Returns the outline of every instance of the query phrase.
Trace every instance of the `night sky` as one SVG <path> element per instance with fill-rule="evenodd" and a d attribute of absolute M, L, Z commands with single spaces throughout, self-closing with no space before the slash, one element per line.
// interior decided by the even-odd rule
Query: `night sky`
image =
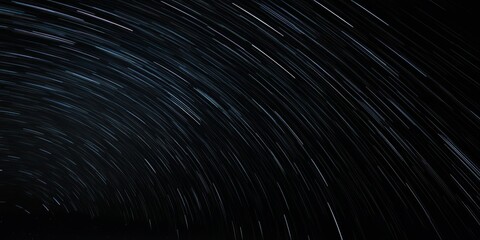
<path fill-rule="evenodd" d="M 340 239 L 480 239 L 480 233 L 480 72 L 479 8 L 468 2 L 439 0 L 395 1 L 336 0 L 228 1 L 142 1 L 52 1 L 0 0 L 0 239 L 287 239 L 292 240 Z"/>

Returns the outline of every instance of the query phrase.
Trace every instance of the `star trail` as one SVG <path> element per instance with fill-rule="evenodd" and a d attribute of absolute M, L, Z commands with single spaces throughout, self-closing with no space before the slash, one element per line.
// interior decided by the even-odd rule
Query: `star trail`
<path fill-rule="evenodd" d="M 13 1 L 0 1 L 0 239 L 328 239 L 477 239 L 480 234 L 480 106 L 478 100 L 480 70 L 478 32 L 471 6 L 445 1 L 286 0 L 278 1 L 139 1 Z"/>

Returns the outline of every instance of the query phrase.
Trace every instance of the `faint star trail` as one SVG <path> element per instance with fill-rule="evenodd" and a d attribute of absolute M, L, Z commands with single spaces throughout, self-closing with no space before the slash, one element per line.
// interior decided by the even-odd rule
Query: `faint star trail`
<path fill-rule="evenodd" d="M 470 27 L 455 27 L 455 13 L 460 26 L 469 6 L 441 1 L 332 1 L 328 0 L 274 1 L 54 1 L 20 1 L 0 2 L 0 225 L 5 239 L 38 239 L 47 236 L 104 236 L 123 239 L 129 236 L 151 236 L 170 239 L 476 239 L 480 234 L 480 105 L 478 101 L 480 69 L 479 46 L 467 37 Z"/>

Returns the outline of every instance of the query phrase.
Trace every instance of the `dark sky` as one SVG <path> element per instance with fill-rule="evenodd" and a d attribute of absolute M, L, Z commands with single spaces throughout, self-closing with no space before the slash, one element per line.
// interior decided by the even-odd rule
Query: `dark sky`
<path fill-rule="evenodd" d="M 480 233 L 480 150 L 479 59 L 478 10 L 473 3 L 454 1 L 232 1 L 19 1 L 0 2 L 0 239 L 411 239 L 477 239 Z"/>

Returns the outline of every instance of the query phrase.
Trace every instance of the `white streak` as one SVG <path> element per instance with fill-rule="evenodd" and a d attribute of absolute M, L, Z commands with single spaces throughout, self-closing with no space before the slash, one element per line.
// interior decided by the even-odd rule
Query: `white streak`
<path fill-rule="evenodd" d="M 254 45 L 253 44 L 251 45 L 255 48 L 270 59 L 272 61 L 276 64 L 286 72 L 293 78 L 295 79 L 295 76 L 293 75 L 288 71 L 281 65 L 268 55 L 264 52 Z"/>
<path fill-rule="evenodd" d="M 332 209 L 329 203 L 327 201 L 327 204 L 332 215 L 338 231 L 340 236 L 340 239 L 343 240 L 343 237 L 338 224 Z"/>
<path fill-rule="evenodd" d="M 104 21 L 106 22 L 114 25 L 120 27 L 129 31 L 134 31 L 131 29 L 116 23 L 102 18 L 86 12 L 79 10 L 76 11 L 78 12 L 85 15 L 95 18 L 99 20 Z"/>
<path fill-rule="evenodd" d="M 320 3 L 316 1 L 314 1 L 328 11 L 335 16 L 348 25 L 353 28 L 353 27 L 350 23 L 345 20 L 329 9 Z"/>
<path fill-rule="evenodd" d="M 279 32 L 275 29 L 266 23 L 265 22 L 254 15 L 242 8 L 236 4 L 235 3 L 231 3 L 235 6 L 251 16 L 262 23 L 266 26 L 268 27 L 283 37 L 284 35 Z"/>
<path fill-rule="evenodd" d="M 367 9 L 362 6 L 354 1 L 352 0 L 352 2 L 361 8 L 368 13 L 374 17 L 378 20 L 385 24 L 385 25 L 389 26 L 390 25 L 375 15 Z"/>

